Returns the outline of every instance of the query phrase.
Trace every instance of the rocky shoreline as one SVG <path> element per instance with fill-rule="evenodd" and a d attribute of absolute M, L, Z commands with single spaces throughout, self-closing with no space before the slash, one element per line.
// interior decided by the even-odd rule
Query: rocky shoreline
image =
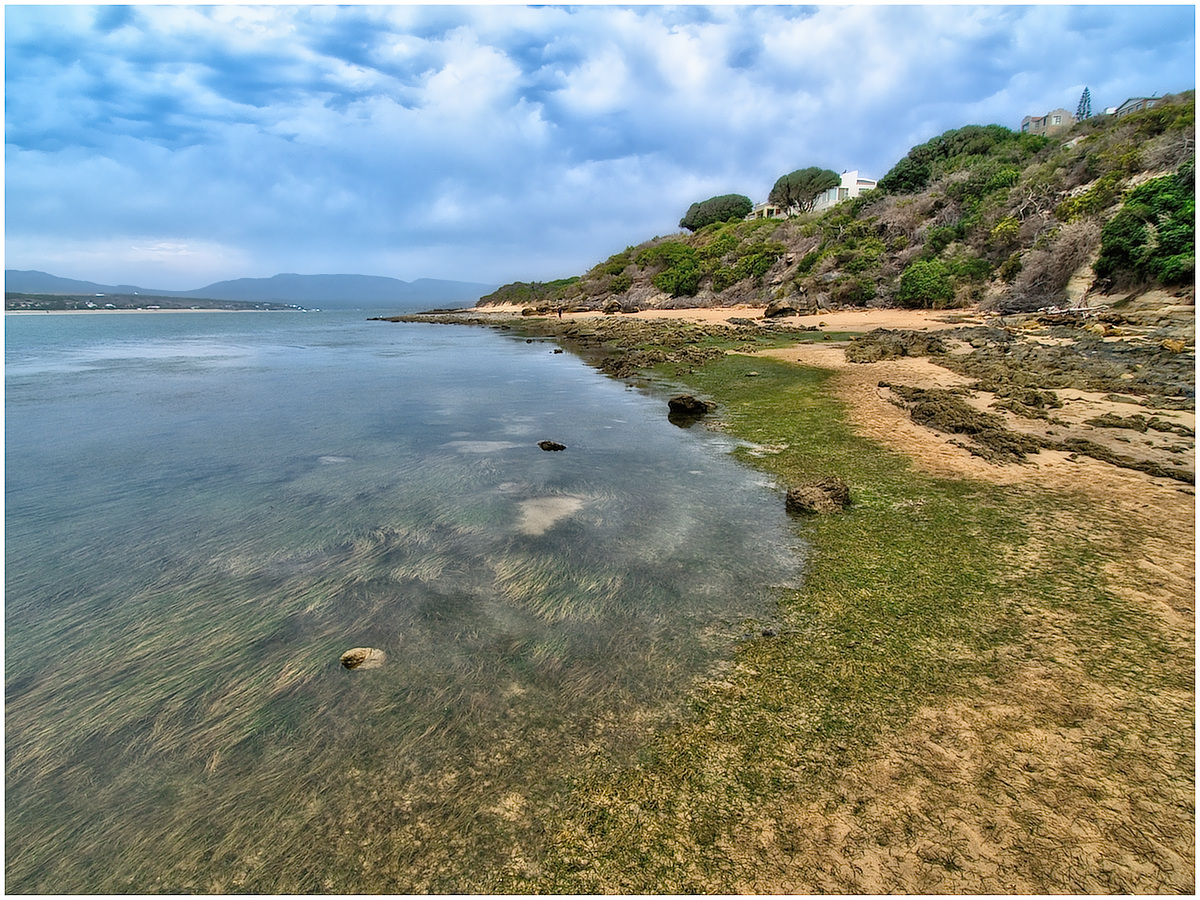
<path fill-rule="evenodd" d="M 920 357 L 961 378 L 952 388 L 880 378 L 877 395 L 906 412 L 915 423 L 949 437 L 963 451 L 997 465 L 1025 461 L 1042 451 L 1056 451 L 1074 459 L 1080 456 L 1185 484 L 1195 483 L 1195 308 L 1170 295 L 1154 293 L 1116 304 L 1119 308 L 997 316 L 970 310 L 927 312 L 871 310 L 826 312 L 818 316 L 770 316 L 756 308 L 691 309 L 624 314 L 533 315 L 510 306 L 388 317 L 384 321 L 488 326 L 561 343 L 612 377 L 631 379 L 657 367 L 682 377 L 729 352 L 761 353 L 763 342 L 825 343 L 823 364 L 841 367 Z M 877 324 L 891 320 L 908 327 L 890 328 Z"/>
<path fill-rule="evenodd" d="M 644 370 L 719 403 L 702 420 L 753 444 L 741 456 L 790 487 L 788 505 L 811 548 L 803 586 L 780 599 L 777 624 L 745 639 L 728 670 L 696 687 L 692 716 L 653 737 L 636 770 L 597 765 L 546 825 L 555 838 L 537 877 L 514 882 L 513 891 L 640 892 L 648 885 L 679 893 L 1190 893 L 1194 891 L 1195 517 L 1194 309 L 1174 296 L 1133 297 L 1106 312 L 996 317 L 970 309 L 936 312 L 854 308 L 765 321 L 754 308 L 643 311 L 636 314 L 523 316 L 517 311 L 406 317 L 406 321 L 466 322 L 562 343 L 611 374 L 637 379 Z"/>

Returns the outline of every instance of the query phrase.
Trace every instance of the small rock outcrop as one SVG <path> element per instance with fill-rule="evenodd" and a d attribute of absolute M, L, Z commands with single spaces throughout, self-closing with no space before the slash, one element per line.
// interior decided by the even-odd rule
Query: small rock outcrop
<path fill-rule="evenodd" d="M 817 513 L 824 514 L 840 511 L 850 504 L 850 489 L 839 476 L 832 476 L 788 490 L 786 498 L 786 506 L 789 512 L 809 514 Z"/>
<path fill-rule="evenodd" d="M 372 669 L 381 667 L 386 661 L 386 653 L 382 650 L 376 648 L 358 647 L 344 652 L 339 660 L 344 668 L 352 670 L 357 669 Z"/>
<path fill-rule="evenodd" d="M 686 394 L 673 397 L 668 400 L 668 405 L 671 413 L 688 416 L 701 416 L 716 408 L 716 404 Z"/>
<path fill-rule="evenodd" d="M 679 395 L 668 400 L 669 411 L 668 420 L 671 424 L 684 429 L 689 428 L 696 423 L 705 415 L 716 408 L 716 404 L 709 401 L 702 400 L 691 395 Z"/>
<path fill-rule="evenodd" d="M 769 303 L 764 310 L 764 318 L 774 318 L 799 315 L 799 311 L 795 307 L 791 301 L 776 300 Z"/>
<path fill-rule="evenodd" d="M 565 445 L 555 441 L 549 440 L 543 440 L 538 442 L 538 446 L 544 451 L 561 451 L 566 449 Z"/>

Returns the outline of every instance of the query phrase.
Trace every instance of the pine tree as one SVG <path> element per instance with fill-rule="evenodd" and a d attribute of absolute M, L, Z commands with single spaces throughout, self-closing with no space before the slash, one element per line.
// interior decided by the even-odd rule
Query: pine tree
<path fill-rule="evenodd" d="M 1089 88 L 1085 86 L 1077 107 L 1075 117 L 1078 122 L 1091 117 L 1091 101 Z"/>

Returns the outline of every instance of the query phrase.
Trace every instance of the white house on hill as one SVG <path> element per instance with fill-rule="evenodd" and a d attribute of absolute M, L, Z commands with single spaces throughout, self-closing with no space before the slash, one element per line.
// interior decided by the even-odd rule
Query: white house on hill
<path fill-rule="evenodd" d="M 857 170 L 842 173 L 840 185 L 829 189 L 817 197 L 814 203 L 813 211 L 820 212 L 846 200 L 853 199 L 859 196 L 863 191 L 874 189 L 877 185 L 877 181 L 861 177 Z"/>
<path fill-rule="evenodd" d="M 842 172 L 840 185 L 829 189 L 815 198 L 813 212 L 821 212 L 845 200 L 856 198 L 864 191 L 876 188 L 877 181 L 860 177 L 858 171 Z M 782 218 L 795 213 L 795 209 L 785 210 L 768 201 L 755 205 L 746 220 L 769 218 Z"/>

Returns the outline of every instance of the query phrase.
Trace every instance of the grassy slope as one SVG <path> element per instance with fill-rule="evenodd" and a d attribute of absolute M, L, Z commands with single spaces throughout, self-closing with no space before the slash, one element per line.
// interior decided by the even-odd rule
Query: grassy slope
<path fill-rule="evenodd" d="M 1121 118 L 1094 117 L 1051 139 L 1018 134 L 997 126 L 970 126 L 948 132 L 911 150 L 881 182 L 882 188 L 825 212 L 780 220 L 735 221 L 650 240 L 621 251 L 577 278 L 542 284 L 510 284 L 480 302 L 590 308 L 754 304 L 785 300 L 802 308 L 897 304 L 952 306 L 985 300 L 1000 306 L 1031 309 L 1064 300 L 1069 275 L 1094 259 L 1102 226 L 1116 215 L 1131 188 L 1153 173 L 1173 172 L 1195 154 L 1194 90 L 1165 99 L 1159 106 Z M 926 266 L 926 292 L 903 288 L 904 273 L 917 263 Z M 1131 272 L 1113 277 L 1121 287 L 1138 286 Z M 899 177 L 916 165 L 920 177 Z"/>

